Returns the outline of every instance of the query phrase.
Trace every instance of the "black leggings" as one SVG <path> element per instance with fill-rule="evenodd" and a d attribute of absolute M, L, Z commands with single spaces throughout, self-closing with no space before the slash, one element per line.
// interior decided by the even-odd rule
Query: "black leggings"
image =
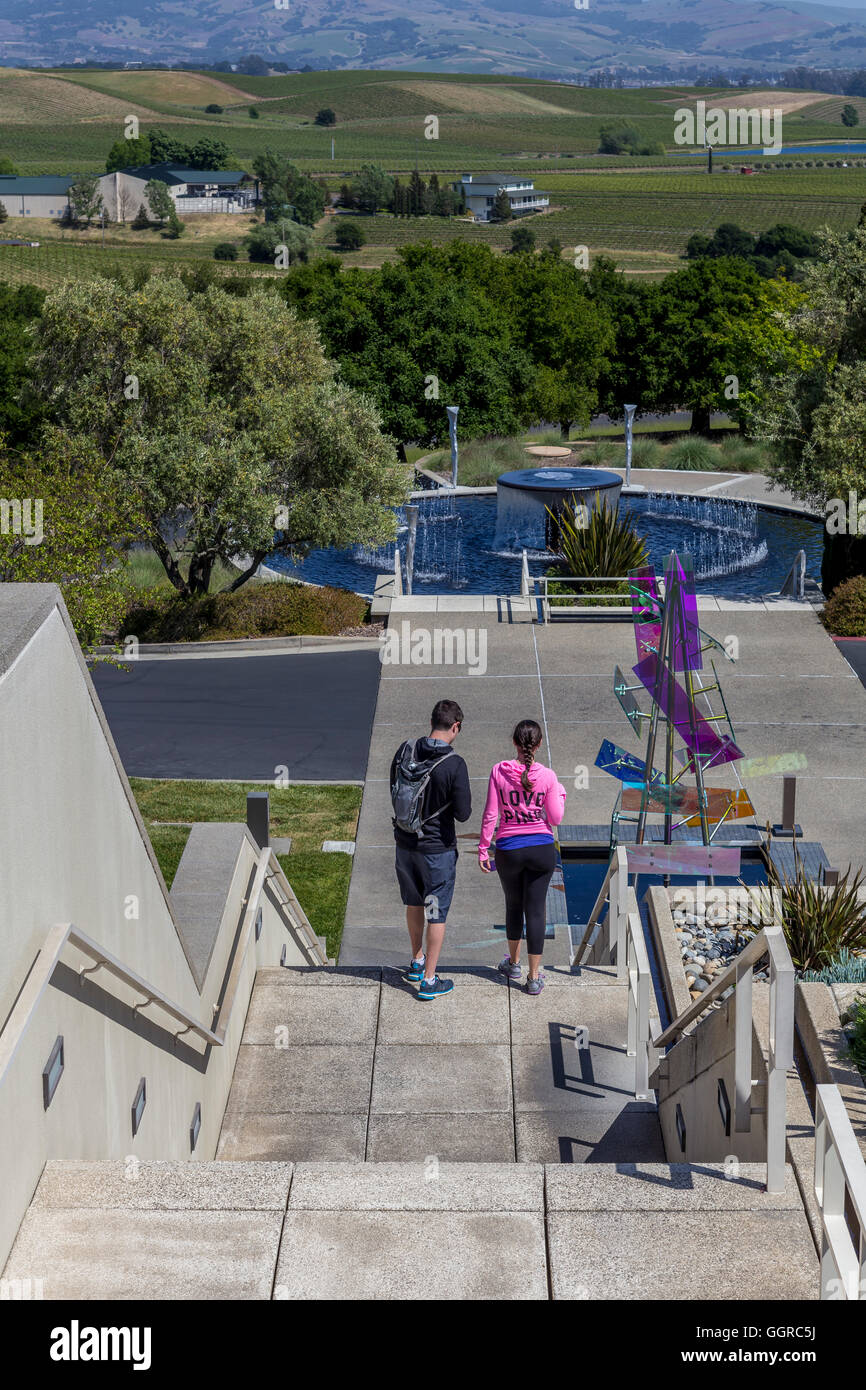
<path fill-rule="evenodd" d="M 505 895 L 506 905 L 506 933 L 509 941 L 520 940 L 525 922 L 528 954 L 542 955 L 546 929 L 546 894 L 556 863 L 555 845 L 548 840 L 537 845 L 513 849 L 497 847 L 495 862 Z"/>

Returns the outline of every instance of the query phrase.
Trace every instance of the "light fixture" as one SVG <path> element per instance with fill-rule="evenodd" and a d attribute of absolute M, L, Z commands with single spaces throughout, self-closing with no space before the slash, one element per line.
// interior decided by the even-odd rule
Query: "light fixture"
<path fill-rule="evenodd" d="M 58 1035 L 53 1046 L 49 1057 L 42 1072 L 43 1102 L 44 1109 L 47 1110 L 55 1093 L 65 1067 L 64 1054 L 64 1040 L 62 1035 Z"/>
<path fill-rule="evenodd" d="M 146 1077 L 141 1077 L 131 1108 L 132 1128 L 132 1134 L 134 1138 L 137 1134 L 146 1104 Z"/>

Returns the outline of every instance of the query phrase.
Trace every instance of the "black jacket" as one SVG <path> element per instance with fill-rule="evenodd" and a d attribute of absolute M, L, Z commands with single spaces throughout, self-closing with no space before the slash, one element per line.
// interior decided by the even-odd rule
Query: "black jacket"
<path fill-rule="evenodd" d="M 444 755 L 450 752 L 450 745 L 426 737 L 417 741 L 417 756 L 420 761 L 429 759 L 434 765 L 424 796 L 422 812 L 424 817 L 433 817 L 425 823 L 423 841 L 416 835 L 394 826 L 394 834 L 397 844 L 410 849 L 420 848 L 430 853 L 440 853 L 456 847 L 455 820 L 465 823 L 471 816 L 471 793 L 467 766 L 462 757 L 455 753 L 445 760 Z M 392 760 L 389 783 L 394 781 L 398 749 Z"/>

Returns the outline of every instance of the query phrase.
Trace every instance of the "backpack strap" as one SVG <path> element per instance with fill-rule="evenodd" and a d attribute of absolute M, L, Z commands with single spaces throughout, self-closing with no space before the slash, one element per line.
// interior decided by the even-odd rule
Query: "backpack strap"
<path fill-rule="evenodd" d="M 440 814 L 452 802 L 450 797 L 446 802 L 430 815 L 425 817 L 420 820 L 419 825 L 423 825 Z M 452 748 L 446 754 L 442 755 L 434 766 L 438 766 L 452 756 L 456 756 Z M 433 768 L 427 778 L 429 786 L 429 779 L 432 775 Z"/>

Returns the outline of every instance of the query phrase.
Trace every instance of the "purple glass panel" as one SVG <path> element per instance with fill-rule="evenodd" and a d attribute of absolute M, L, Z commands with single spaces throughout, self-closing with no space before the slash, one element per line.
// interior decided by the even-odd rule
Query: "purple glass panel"
<path fill-rule="evenodd" d="M 689 761 L 693 764 L 695 754 L 701 759 L 702 767 L 740 760 L 744 755 L 729 735 L 720 737 L 710 723 L 695 709 L 696 739 L 692 732 L 690 717 L 690 702 L 684 689 L 661 667 L 654 656 L 648 656 L 632 670 L 657 702 L 693 756 Z"/>
<path fill-rule="evenodd" d="M 676 671 L 696 671 L 702 669 L 701 634 L 698 620 L 693 568 L 689 556 L 684 566 L 677 554 L 673 551 L 665 566 L 666 600 L 673 590 L 678 596 L 673 615 L 673 666 Z"/>

